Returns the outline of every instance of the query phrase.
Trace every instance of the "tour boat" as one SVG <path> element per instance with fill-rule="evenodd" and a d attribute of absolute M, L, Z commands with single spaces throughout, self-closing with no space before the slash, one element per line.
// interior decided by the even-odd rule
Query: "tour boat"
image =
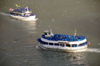
<path fill-rule="evenodd" d="M 58 34 L 54 34 L 53 35 L 52 30 L 45 30 L 43 36 L 42 34 L 41 38 L 39 38 L 36 40 L 40 43 L 38 45 L 41 49 L 50 50 L 56 51 L 69 52 L 81 52 L 86 50 L 88 46 L 87 44 L 88 44 L 87 40 L 85 36 L 80 36 L 75 34 L 77 33 L 75 31 L 74 35 L 70 35 Z"/>
<path fill-rule="evenodd" d="M 24 8 L 19 8 L 21 7 L 14 9 L 10 8 L 9 11 L 11 15 L 12 18 L 18 19 L 24 21 L 36 21 L 37 19 L 35 14 L 32 14 L 32 13 L 31 9 L 28 9 L 28 7 Z"/>

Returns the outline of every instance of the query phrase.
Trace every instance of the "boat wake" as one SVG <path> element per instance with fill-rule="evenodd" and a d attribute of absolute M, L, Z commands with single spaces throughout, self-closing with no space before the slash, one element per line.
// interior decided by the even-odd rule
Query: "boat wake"
<path fill-rule="evenodd" d="M 100 53 L 100 48 L 89 48 L 85 51 L 87 52 L 91 52 Z"/>
<path fill-rule="evenodd" d="M 5 16 L 9 16 L 11 15 L 3 12 L 0 12 L 0 14 Z"/>
<path fill-rule="evenodd" d="M 41 48 L 37 45 L 36 48 L 39 49 Z"/>

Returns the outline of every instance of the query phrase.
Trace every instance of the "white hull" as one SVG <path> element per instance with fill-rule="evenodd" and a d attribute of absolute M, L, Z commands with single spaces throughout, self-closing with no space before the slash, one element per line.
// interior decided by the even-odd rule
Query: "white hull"
<path fill-rule="evenodd" d="M 36 21 L 37 19 L 35 15 L 33 16 L 26 17 L 18 16 L 11 15 L 12 18 L 18 19 L 24 21 Z"/>
<path fill-rule="evenodd" d="M 88 50 L 87 49 L 87 45 L 79 47 L 68 47 L 56 46 L 46 45 L 42 45 L 44 44 L 39 43 L 39 47 L 46 50 L 51 50 L 56 51 L 69 52 L 80 52 Z"/>

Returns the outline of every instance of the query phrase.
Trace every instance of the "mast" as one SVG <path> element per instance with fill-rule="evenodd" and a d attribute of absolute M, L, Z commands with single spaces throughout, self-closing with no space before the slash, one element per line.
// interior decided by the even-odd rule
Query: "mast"
<path fill-rule="evenodd" d="M 28 8 L 29 7 L 26 7 L 27 11 L 29 11 Z"/>
<path fill-rule="evenodd" d="M 50 35 L 53 36 L 55 35 L 52 33 L 52 29 L 50 29 Z"/>
<path fill-rule="evenodd" d="M 75 28 L 74 39 L 76 35 L 76 31 L 77 31 Z"/>

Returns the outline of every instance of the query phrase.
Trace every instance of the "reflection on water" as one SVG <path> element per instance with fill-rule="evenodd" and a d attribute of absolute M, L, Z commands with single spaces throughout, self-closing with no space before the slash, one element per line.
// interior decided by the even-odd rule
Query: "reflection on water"
<path fill-rule="evenodd" d="M 30 33 L 34 33 L 33 34 L 37 32 L 33 30 L 37 29 L 36 28 L 36 21 L 28 21 L 28 23 L 27 21 L 28 25 L 26 25 L 26 27 L 29 31 L 30 29 Z"/>
<path fill-rule="evenodd" d="M 25 64 L 25 65 L 30 62 L 34 62 L 35 59 L 32 59 L 33 55 L 35 56 L 36 52 L 34 45 L 36 45 L 36 41 L 34 40 L 36 40 L 35 36 L 36 38 L 35 32 L 36 34 L 35 28 L 36 30 L 36 22 L 25 22 L 16 20 L 14 21 L 5 22 L 1 23 L 4 25 L 2 26 L 0 26 L 1 27 L 4 29 L 0 29 L 1 32 L 0 33 L 1 34 L 0 37 L 1 37 L 0 40 L 0 66 L 12 66 L 12 65 L 16 66 L 17 63 L 18 66 L 23 65 L 24 62 Z"/>
<path fill-rule="evenodd" d="M 43 58 L 43 64 L 45 62 L 46 65 L 50 66 L 50 65 L 54 66 L 62 66 L 60 65 L 65 66 L 69 65 L 67 66 L 74 66 L 72 65 L 76 66 L 79 65 L 88 66 L 87 61 L 88 63 L 85 53 L 68 53 L 58 52 L 44 51 L 40 50 L 39 52 L 40 52 Z M 49 65 L 47 64 L 51 64 Z M 83 61 L 83 59 L 84 59 L 84 60 Z"/>

